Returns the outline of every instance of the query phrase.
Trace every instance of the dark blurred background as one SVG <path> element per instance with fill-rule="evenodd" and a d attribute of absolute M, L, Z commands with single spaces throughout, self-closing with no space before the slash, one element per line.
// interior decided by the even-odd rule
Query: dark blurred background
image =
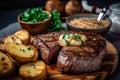
<path fill-rule="evenodd" d="M 19 13 L 23 12 L 26 8 L 39 7 L 43 7 L 44 9 L 44 6 L 47 0 L 0 0 L 0 29 L 1 29 L 5 27 L 9 24 L 15 22 L 17 22 L 17 17 L 19 14 Z M 91 5 L 93 5 L 101 7 L 109 6 L 109 5 L 117 2 L 120 0 L 88 0 L 88 4 Z M 70 1 L 68 0 L 59 0 L 62 1 Z M 81 0 L 77 0 L 80 2 L 81 2 Z"/>
<path fill-rule="evenodd" d="M 42 6 L 42 8 L 45 4 L 47 0 L 0 0 L 0 10 L 13 9 L 24 8 L 29 7 L 33 7 Z M 89 5 L 94 5 L 102 7 L 104 6 L 108 6 L 113 3 L 120 1 L 118 0 L 87 0 Z M 62 1 L 70 1 L 68 0 L 59 0 Z M 81 0 L 77 0 L 80 2 L 81 2 Z"/>

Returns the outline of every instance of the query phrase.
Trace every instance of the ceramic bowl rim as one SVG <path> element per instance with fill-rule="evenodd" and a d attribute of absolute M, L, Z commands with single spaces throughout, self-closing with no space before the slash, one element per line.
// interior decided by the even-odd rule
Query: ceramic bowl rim
<path fill-rule="evenodd" d="M 80 28 L 76 26 L 71 24 L 69 18 L 70 18 L 74 16 L 84 15 L 82 16 L 85 17 L 86 15 L 90 15 L 94 17 L 99 15 L 95 14 L 91 14 L 87 13 L 86 14 L 80 13 L 82 14 L 75 14 L 71 16 L 66 17 L 66 23 L 70 26 L 77 29 L 86 30 L 91 30 L 89 31 L 97 30 L 101 30 L 111 27 L 112 22 L 110 18 L 108 17 L 105 18 L 108 20 L 105 20 L 109 23 L 106 27 L 95 29 L 90 29 Z M 77 17 L 74 17 L 75 18 Z M 81 17 L 80 16 L 80 18 L 81 18 Z M 91 18 L 92 18 L 92 17 L 91 16 Z"/>

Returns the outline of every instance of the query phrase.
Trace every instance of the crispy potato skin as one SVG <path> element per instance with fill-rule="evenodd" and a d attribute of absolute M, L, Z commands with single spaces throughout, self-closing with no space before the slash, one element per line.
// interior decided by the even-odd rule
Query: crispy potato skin
<path fill-rule="evenodd" d="M 28 46 L 34 50 L 34 56 L 32 61 L 37 61 L 38 59 L 39 53 L 37 49 L 37 48 L 32 45 L 30 45 Z"/>
<path fill-rule="evenodd" d="M 35 51 L 33 49 L 26 45 L 22 44 L 11 43 L 7 43 L 6 45 L 7 47 L 7 51 L 12 58 L 19 62 L 24 63 L 32 61 L 35 54 Z"/>
<path fill-rule="evenodd" d="M 18 37 L 22 42 L 24 44 L 29 44 L 31 39 L 30 40 L 31 37 L 28 31 L 23 29 L 24 30 L 20 30 L 14 33 L 14 35 Z"/>
<path fill-rule="evenodd" d="M 1 56 L 5 57 L 5 61 L 8 61 L 6 62 L 8 66 L 6 69 L 8 69 L 3 71 L 2 67 L 1 69 L 2 62 L 0 61 L 0 76 L 7 75 L 13 72 L 15 68 L 15 65 L 18 69 L 19 67 L 19 72 L 20 76 L 24 79 L 22 80 L 45 80 L 46 78 L 46 64 L 42 61 L 38 60 L 39 54 L 39 52 L 35 46 L 33 46 L 33 40 L 36 38 L 28 33 L 29 32 L 25 30 L 21 30 L 16 32 L 12 35 L 10 35 L 4 38 L 0 41 L 0 60 L 1 60 Z M 24 73 L 26 69 L 30 70 L 32 72 L 29 74 Z M 30 64 L 34 64 L 36 68 L 35 69 L 33 68 L 32 70 L 31 66 L 27 66 Z M 39 74 L 36 74 L 37 73 Z"/>
<path fill-rule="evenodd" d="M 17 36 L 13 35 L 10 35 L 4 38 L 0 41 L 0 50 L 5 51 L 6 51 L 6 44 L 9 43 L 15 42 L 18 43 L 22 43 L 22 42 Z"/>
<path fill-rule="evenodd" d="M 45 80 L 46 78 L 46 64 L 44 62 L 39 60 L 39 61 L 29 63 L 22 65 L 19 69 L 19 75 L 25 80 Z"/>
<path fill-rule="evenodd" d="M 15 66 L 14 65 L 8 56 L 4 53 L 0 51 L 0 76 L 6 75 L 14 71 Z"/>

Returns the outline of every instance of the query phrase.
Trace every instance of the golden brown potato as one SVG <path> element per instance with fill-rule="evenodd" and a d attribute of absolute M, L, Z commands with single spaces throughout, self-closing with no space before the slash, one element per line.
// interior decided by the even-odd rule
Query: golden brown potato
<path fill-rule="evenodd" d="M 10 43 L 14 42 L 18 43 L 22 43 L 22 42 L 17 36 L 13 35 L 10 35 L 8 36 L 2 40 L 6 43 L 12 42 Z"/>
<path fill-rule="evenodd" d="M 17 36 L 13 35 L 10 35 L 4 38 L 0 41 L 0 50 L 5 51 L 6 51 L 6 43 L 10 43 L 14 42 L 18 43 L 22 43 L 22 42 Z"/>
<path fill-rule="evenodd" d="M 6 46 L 4 41 L 2 39 L 0 42 L 0 50 L 5 51 L 6 50 Z"/>
<path fill-rule="evenodd" d="M 26 62 L 32 61 L 35 54 L 35 51 L 33 49 L 26 45 L 17 43 L 8 43 L 6 44 L 7 50 L 7 51 L 12 58 L 19 62 L 25 63 Z"/>
<path fill-rule="evenodd" d="M 1 52 L 0 53 L 0 75 L 6 75 L 10 73 L 14 70 L 14 65 L 7 55 L 5 53 Z"/>
<path fill-rule="evenodd" d="M 30 42 L 30 35 L 28 31 L 26 30 L 20 30 L 14 33 L 14 35 L 18 37 L 22 42 L 24 44 L 29 44 Z"/>
<path fill-rule="evenodd" d="M 32 61 L 37 61 L 38 59 L 39 54 L 37 49 L 35 49 L 37 48 L 32 45 L 30 45 L 28 46 L 34 50 L 34 56 Z"/>
<path fill-rule="evenodd" d="M 17 66 L 19 66 L 23 64 L 23 63 L 18 62 L 14 59 L 7 53 L 6 55 L 7 55 L 14 65 L 15 64 Z"/>
<path fill-rule="evenodd" d="M 22 65 L 19 69 L 19 73 L 21 77 L 22 76 L 23 79 L 26 80 L 45 80 L 46 78 L 46 66 L 44 62 L 42 61 L 35 61 L 37 62 L 33 62 Z"/>

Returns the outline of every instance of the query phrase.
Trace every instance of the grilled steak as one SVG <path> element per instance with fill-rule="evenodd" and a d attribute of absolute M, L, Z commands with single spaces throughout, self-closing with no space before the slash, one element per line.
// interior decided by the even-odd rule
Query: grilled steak
<path fill-rule="evenodd" d="M 35 46 L 40 50 L 42 59 L 48 64 L 52 64 L 55 61 L 57 61 L 57 66 L 58 70 L 64 73 L 75 73 L 75 74 L 83 72 L 89 72 L 97 70 L 100 68 L 102 60 L 105 55 L 106 51 L 106 44 L 105 40 L 98 35 L 96 34 L 81 32 L 68 31 L 64 32 L 64 31 L 62 32 L 54 32 L 47 34 L 42 34 L 37 36 L 33 43 L 34 43 Z M 74 33 L 81 34 L 82 34 L 86 36 L 87 37 L 87 41 L 83 44 L 80 46 L 68 46 L 60 47 L 57 42 L 60 35 L 64 33 L 69 33 L 76 34 Z"/>
<path fill-rule="evenodd" d="M 37 35 L 36 38 L 33 42 L 33 43 L 40 51 L 42 59 L 48 64 L 50 64 L 54 63 L 57 59 L 58 54 L 60 49 L 60 46 L 57 45 L 57 41 L 60 33 L 49 33 L 51 34 L 47 34 Z"/>
<path fill-rule="evenodd" d="M 83 72 L 89 72 L 94 71 L 99 69 L 101 65 L 102 59 L 100 54 L 105 53 L 105 50 L 104 49 L 100 51 L 99 56 L 96 52 L 95 54 L 95 50 L 93 48 L 84 46 L 83 47 L 79 47 L 67 46 L 68 47 L 63 47 L 58 56 L 57 64 L 58 70 L 64 73 L 73 73 L 77 74 Z"/>

